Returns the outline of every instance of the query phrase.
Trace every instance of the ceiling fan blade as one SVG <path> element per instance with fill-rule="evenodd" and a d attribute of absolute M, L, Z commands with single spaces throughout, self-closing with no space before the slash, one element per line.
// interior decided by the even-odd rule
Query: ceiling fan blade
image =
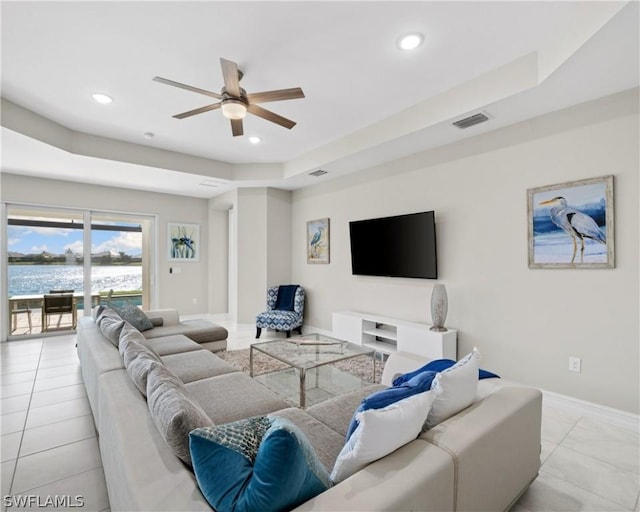
<path fill-rule="evenodd" d="M 226 92 L 231 95 L 235 97 L 240 97 L 241 95 L 239 81 L 238 68 L 236 63 L 222 58 L 220 60 L 222 68 L 223 76 Z"/>
<path fill-rule="evenodd" d="M 202 107 L 189 111 L 171 116 L 177 119 L 182 119 L 210 111 L 217 109 L 221 107 L 221 103 L 216 103 L 206 106 Z"/>
<path fill-rule="evenodd" d="M 293 99 L 304 98 L 305 96 L 301 88 L 294 88 L 261 92 L 250 94 L 246 97 L 250 103 L 258 103 L 269 102 Z"/>
<path fill-rule="evenodd" d="M 289 129 L 293 128 L 297 123 L 254 104 L 250 104 L 247 108 L 248 111 L 253 114 L 264 119 L 275 123 L 279 125 Z"/>
<path fill-rule="evenodd" d="M 208 96 L 218 99 L 223 98 L 220 94 L 202 89 L 184 84 L 175 81 L 160 77 L 157 76 L 153 78 L 153 81 L 180 88 Z"/>
<path fill-rule="evenodd" d="M 232 119 L 230 120 L 232 129 L 232 133 L 234 137 L 243 135 L 243 126 L 242 119 Z"/>

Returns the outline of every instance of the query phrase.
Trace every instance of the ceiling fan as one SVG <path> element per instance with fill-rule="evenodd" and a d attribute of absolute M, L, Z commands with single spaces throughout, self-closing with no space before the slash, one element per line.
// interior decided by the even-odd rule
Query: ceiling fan
<path fill-rule="evenodd" d="M 224 116 L 230 119 L 233 136 L 243 136 L 243 126 L 242 119 L 246 116 L 247 112 L 289 129 L 297 123 L 257 105 L 260 103 L 301 98 L 305 97 L 301 87 L 248 94 L 239 84 L 244 74 L 237 68 L 237 63 L 221 58 L 224 86 L 219 94 L 157 76 L 152 79 L 157 82 L 187 90 L 221 100 L 218 102 L 172 116 L 177 119 L 182 119 L 217 109 L 221 109 Z"/>

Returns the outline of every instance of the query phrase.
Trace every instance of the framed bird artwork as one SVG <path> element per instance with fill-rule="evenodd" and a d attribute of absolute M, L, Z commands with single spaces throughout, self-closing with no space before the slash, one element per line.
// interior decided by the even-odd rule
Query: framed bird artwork
<path fill-rule="evenodd" d="M 194 262 L 199 261 L 200 251 L 200 226 L 197 224 L 190 224 L 169 222 L 167 226 L 168 236 L 168 261 L 190 261 Z"/>
<path fill-rule="evenodd" d="M 330 261 L 330 231 L 329 218 L 307 221 L 307 263 L 314 263 L 328 264 Z"/>
<path fill-rule="evenodd" d="M 614 227 L 613 176 L 600 177 L 535 188 L 528 190 L 528 220 L 529 268 L 614 268 Z"/>

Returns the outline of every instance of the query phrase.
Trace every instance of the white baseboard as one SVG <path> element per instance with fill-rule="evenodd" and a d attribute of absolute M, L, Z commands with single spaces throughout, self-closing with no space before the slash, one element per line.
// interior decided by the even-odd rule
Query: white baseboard
<path fill-rule="evenodd" d="M 595 403 L 545 390 L 541 390 L 543 394 L 543 400 L 545 404 L 557 406 L 570 411 L 586 416 L 597 418 L 620 427 L 636 431 L 640 431 L 640 416 L 636 414 L 631 413 Z"/>

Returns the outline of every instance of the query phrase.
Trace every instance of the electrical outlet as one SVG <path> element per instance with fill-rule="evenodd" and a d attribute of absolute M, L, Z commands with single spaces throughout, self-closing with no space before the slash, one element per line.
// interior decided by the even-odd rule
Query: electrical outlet
<path fill-rule="evenodd" d="M 197 298 L 193 298 L 192 301 L 193 304 L 196 305 L 197 305 Z"/>
<path fill-rule="evenodd" d="M 581 371 L 581 359 L 576 357 L 569 357 L 569 370 L 571 371 L 580 373 Z"/>

